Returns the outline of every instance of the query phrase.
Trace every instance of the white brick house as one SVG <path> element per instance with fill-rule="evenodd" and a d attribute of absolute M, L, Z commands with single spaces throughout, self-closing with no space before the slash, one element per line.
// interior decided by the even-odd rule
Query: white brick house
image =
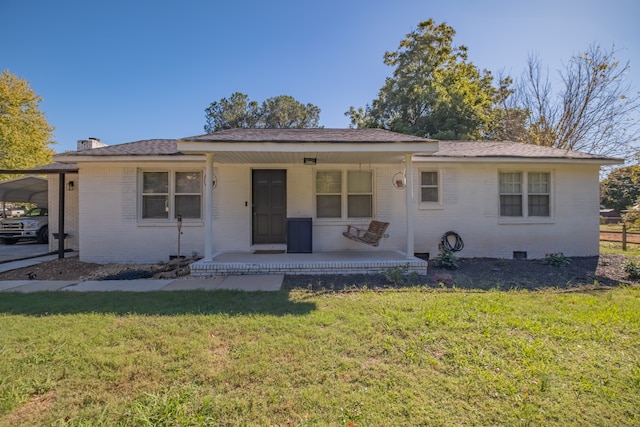
<path fill-rule="evenodd" d="M 258 249 L 287 249 L 287 218 L 311 218 L 312 254 L 336 251 L 397 251 L 412 259 L 414 254 L 437 255 L 443 232 L 456 231 L 466 243 L 459 257 L 540 258 L 550 252 L 562 252 L 568 256 L 591 256 L 599 254 L 599 167 L 621 163 L 619 159 L 510 142 L 475 142 L 437 141 L 375 129 L 235 129 L 176 140 L 146 140 L 55 155 L 56 162 L 78 165 L 78 177 L 66 203 L 68 236 L 67 247 L 79 251 L 81 260 L 89 262 L 149 263 L 165 261 L 176 254 L 178 237 L 177 216 L 182 215 L 180 241 L 182 254 L 198 254 L 208 261 L 230 250 L 250 253 Z M 349 223 L 365 227 L 373 219 L 391 223 L 378 248 L 348 240 L 341 235 Z M 51 222 L 55 223 L 57 201 L 52 195 L 50 202 Z M 50 189 L 58 188 L 55 175 L 51 177 Z M 406 186 L 397 188 L 398 177 Z"/>

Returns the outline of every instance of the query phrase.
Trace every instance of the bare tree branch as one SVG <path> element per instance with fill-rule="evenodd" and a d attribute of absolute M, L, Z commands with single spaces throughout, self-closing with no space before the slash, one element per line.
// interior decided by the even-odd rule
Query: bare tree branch
<path fill-rule="evenodd" d="M 605 155 L 619 156 L 628 158 L 637 153 L 640 136 L 640 97 L 636 94 L 631 94 L 631 89 L 626 77 L 630 63 L 620 64 L 615 58 L 615 48 L 607 51 L 594 44 L 581 55 L 572 57 L 560 74 L 561 86 L 558 94 L 554 95 L 553 87 L 547 74 L 543 75 L 541 63 L 537 57 L 530 57 L 526 71 L 521 78 L 514 95 L 516 104 L 530 113 L 526 124 L 527 134 L 525 141 L 529 143 Z"/>

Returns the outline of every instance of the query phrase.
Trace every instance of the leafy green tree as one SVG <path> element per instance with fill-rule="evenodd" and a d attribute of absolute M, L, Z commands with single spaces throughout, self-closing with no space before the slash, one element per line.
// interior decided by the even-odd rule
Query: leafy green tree
<path fill-rule="evenodd" d="M 522 141 L 533 144 L 582 151 L 595 154 L 631 157 L 638 149 L 637 145 L 640 135 L 640 130 L 638 117 L 640 112 L 640 94 L 633 94 L 627 79 L 630 63 L 622 64 L 615 57 L 615 48 L 608 51 L 594 44 L 581 54 L 572 57 L 564 68 L 560 72 L 560 84 L 552 84 L 543 70 L 541 62 L 537 57 L 530 57 L 526 69 L 516 87 L 514 104 L 529 113 L 525 126 L 526 130 Z"/>
<path fill-rule="evenodd" d="M 52 139 L 54 128 L 48 123 L 44 114 L 40 109 L 41 97 L 35 94 L 27 81 L 14 75 L 6 69 L 0 76 L 0 169 L 23 169 L 43 165 L 50 162 L 54 151 L 48 146 L 55 143 Z M 1 180 L 16 177 L 12 175 L 0 175 Z"/>
<path fill-rule="evenodd" d="M 387 78 L 376 99 L 364 108 L 352 108 L 344 114 L 350 117 L 352 127 L 378 127 L 410 134 L 441 139 L 478 139 L 487 136 L 493 116 L 493 105 L 497 95 L 491 72 L 478 70 L 468 59 L 466 46 L 453 46 L 454 29 L 444 23 L 438 24 L 430 19 L 418 24 L 418 28 L 408 34 L 400 43 L 398 50 L 384 53 L 384 64 L 395 68 L 392 77 Z"/>
<path fill-rule="evenodd" d="M 239 92 L 234 92 L 229 99 L 223 98 L 219 101 L 214 102 L 205 110 L 206 120 L 205 131 L 209 133 L 221 130 L 235 128 L 311 128 L 318 127 L 320 109 L 311 103 L 304 105 L 290 96 L 283 95 L 265 100 L 261 106 L 255 101 L 250 101 L 247 95 Z"/>
<path fill-rule="evenodd" d="M 296 100 L 292 96 L 284 95 L 270 98 L 263 102 L 261 113 L 261 123 L 266 128 L 318 128 L 320 109 L 316 106 L 309 103 L 305 105 Z"/>
<path fill-rule="evenodd" d="M 259 122 L 260 114 L 260 108 L 257 102 L 249 100 L 247 95 L 239 92 L 234 92 L 229 99 L 223 98 L 219 101 L 215 101 L 205 110 L 206 114 L 206 120 L 205 131 L 211 133 L 220 130 L 235 128 L 255 128 Z"/>
<path fill-rule="evenodd" d="M 526 125 L 529 115 L 528 111 L 514 103 L 514 99 L 513 95 L 515 91 L 513 79 L 508 76 L 500 76 L 499 83 L 494 100 L 494 108 L 492 112 L 492 117 L 488 126 L 488 130 L 485 136 L 489 140 L 522 142 L 526 139 L 527 135 Z"/>
<path fill-rule="evenodd" d="M 604 206 L 621 211 L 629 208 L 640 200 L 640 165 L 632 165 L 614 169 L 609 174 L 601 183 L 601 202 Z"/>

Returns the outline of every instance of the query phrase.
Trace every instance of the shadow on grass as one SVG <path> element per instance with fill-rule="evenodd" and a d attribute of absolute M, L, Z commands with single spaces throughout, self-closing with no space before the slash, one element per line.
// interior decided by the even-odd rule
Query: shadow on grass
<path fill-rule="evenodd" d="M 0 300 L 0 314 L 42 316 L 92 313 L 122 315 L 141 315 L 164 316 L 224 314 L 233 316 L 250 315 L 304 315 L 316 309 L 316 304 L 306 301 L 292 301 L 287 291 L 271 292 L 257 292 L 225 291 L 212 291 L 148 292 L 143 293 L 121 292 L 96 292 L 86 293 L 64 292 L 42 292 L 22 294 L 10 292 L 2 293 Z"/>

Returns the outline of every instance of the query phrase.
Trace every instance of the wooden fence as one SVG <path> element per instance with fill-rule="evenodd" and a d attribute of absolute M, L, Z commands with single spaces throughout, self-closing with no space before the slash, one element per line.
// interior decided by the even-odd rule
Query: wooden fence
<path fill-rule="evenodd" d="M 621 232 L 613 231 L 600 231 L 600 241 L 622 243 L 622 249 L 626 250 L 627 243 L 640 244 L 640 233 L 636 232 L 628 232 L 624 224 Z"/>

